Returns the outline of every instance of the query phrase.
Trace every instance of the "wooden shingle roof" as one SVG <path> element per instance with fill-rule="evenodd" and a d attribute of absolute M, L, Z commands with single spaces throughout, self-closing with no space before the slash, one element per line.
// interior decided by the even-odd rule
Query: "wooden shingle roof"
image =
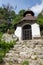
<path fill-rule="evenodd" d="M 31 15 L 29 15 L 25 16 L 22 20 L 21 18 L 21 21 L 26 20 L 36 20 L 36 17 Z"/>

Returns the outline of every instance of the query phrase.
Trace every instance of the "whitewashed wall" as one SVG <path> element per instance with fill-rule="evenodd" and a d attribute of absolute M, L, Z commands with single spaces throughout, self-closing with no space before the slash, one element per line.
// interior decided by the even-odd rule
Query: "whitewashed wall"
<path fill-rule="evenodd" d="M 31 25 L 32 31 L 32 37 L 40 37 L 41 36 L 40 33 L 40 28 L 38 24 L 36 23 L 35 23 Z"/>
<path fill-rule="evenodd" d="M 19 39 L 20 40 L 21 40 L 22 34 L 22 27 L 19 27 L 19 25 L 16 29 L 15 34 Z"/>
<path fill-rule="evenodd" d="M 32 33 L 32 38 L 37 37 L 41 37 L 40 32 L 40 28 L 38 24 L 36 23 L 35 23 L 31 25 Z M 15 35 L 20 39 L 18 40 L 22 40 L 22 27 L 18 26 L 15 31 Z"/>

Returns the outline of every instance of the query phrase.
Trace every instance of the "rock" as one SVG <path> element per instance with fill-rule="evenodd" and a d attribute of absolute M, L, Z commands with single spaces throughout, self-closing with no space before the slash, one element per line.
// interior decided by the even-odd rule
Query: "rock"
<path fill-rule="evenodd" d="M 14 57 L 16 58 L 13 59 L 14 63 L 18 63 L 18 58 Z"/>
<path fill-rule="evenodd" d="M 10 64 L 6 62 L 4 65 L 8 65 Z"/>
<path fill-rule="evenodd" d="M 36 60 L 37 59 L 37 55 L 33 55 L 32 54 L 31 59 Z"/>
<path fill-rule="evenodd" d="M 12 41 L 13 43 L 13 40 L 12 35 L 8 34 L 9 33 L 4 33 L 2 37 L 2 40 L 6 41 L 4 42 L 8 42 Z"/>
<path fill-rule="evenodd" d="M 27 56 L 27 52 L 20 52 L 20 57 L 23 58 L 29 58 Z"/>
<path fill-rule="evenodd" d="M 40 43 L 39 39 L 37 43 L 37 39 L 36 41 L 32 40 L 29 41 L 24 42 L 26 41 L 17 41 L 15 46 L 14 44 L 14 48 L 12 48 L 9 52 L 8 54 L 7 52 L 6 58 L 6 62 L 12 61 L 10 62 L 15 63 L 13 64 L 15 65 L 16 62 L 17 63 L 21 63 L 23 61 L 28 60 L 29 61 L 29 65 L 39 65 L 40 62 L 43 62 L 43 47 L 42 43 Z M 42 40 L 42 42 L 43 42 L 43 41 Z"/>
<path fill-rule="evenodd" d="M 13 34 L 13 38 L 15 41 L 19 40 L 17 36 Z"/>
<path fill-rule="evenodd" d="M 10 58 L 4 58 L 4 60 L 3 58 L 4 62 L 9 62 Z"/>
<path fill-rule="evenodd" d="M 37 56 L 41 59 L 43 59 L 43 55 L 39 55 Z"/>
<path fill-rule="evenodd" d="M 4 33 L 2 37 L 2 41 L 3 40 L 6 42 L 13 42 L 14 40 L 17 41 L 19 39 L 15 36 L 14 38 L 14 35 L 6 33 Z"/>
<path fill-rule="evenodd" d="M 22 59 L 18 58 L 18 63 L 21 63 L 22 61 Z"/>
<path fill-rule="evenodd" d="M 12 57 L 13 56 L 12 53 L 6 53 L 6 57 Z"/>
<path fill-rule="evenodd" d="M 39 65 L 38 61 L 36 60 L 31 60 L 31 63 L 28 65 Z"/>

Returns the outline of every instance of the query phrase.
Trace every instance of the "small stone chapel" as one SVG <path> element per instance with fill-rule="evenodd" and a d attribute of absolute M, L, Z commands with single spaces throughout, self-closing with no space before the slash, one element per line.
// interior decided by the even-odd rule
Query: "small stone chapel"
<path fill-rule="evenodd" d="M 15 25 L 16 27 L 15 34 L 19 39 L 20 40 L 26 40 L 39 39 L 41 37 L 40 32 L 40 28 L 38 23 L 37 25 L 37 20 L 35 16 L 34 17 L 34 12 L 30 10 L 26 10 L 28 11 L 24 11 L 26 12 L 22 15 L 24 16 L 22 20 L 21 18 L 21 21 Z"/>

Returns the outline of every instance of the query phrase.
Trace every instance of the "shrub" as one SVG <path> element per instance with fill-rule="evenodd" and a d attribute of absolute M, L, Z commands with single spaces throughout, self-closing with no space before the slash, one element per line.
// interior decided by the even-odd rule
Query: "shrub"
<path fill-rule="evenodd" d="M 15 41 L 8 43 L 10 42 L 1 41 L 0 39 L 0 48 L 6 49 L 7 47 L 9 49 L 13 47 L 16 43 Z"/>
<path fill-rule="evenodd" d="M 43 36 L 43 31 L 41 31 L 41 36 Z"/>
<path fill-rule="evenodd" d="M 14 33 L 14 29 L 8 29 L 7 32 L 9 34 L 13 34 Z"/>
<path fill-rule="evenodd" d="M 5 56 L 4 51 L 3 49 L 0 49 L 0 63 L 4 62 L 3 61 L 3 57 Z"/>
<path fill-rule="evenodd" d="M 3 33 L 1 31 L 0 34 L 0 40 L 2 37 Z"/>
<path fill-rule="evenodd" d="M 29 62 L 27 61 L 25 61 L 21 64 L 24 65 L 29 65 Z"/>
<path fill-rule="evenodd" d="M 3 40 L 2 42 L 0 38 L 0 63 L 3 61 L 3 57 L 5 57 L 5 54 L 11 49 L 9 48 L 15 47 L 13 46 L 17 43 L 14 41 L 9 43 L 4 41 Z"/>
<path fill-rule="evenodd" d="M 1 64 L 3 62 L 3 58 L 2 60 L 3 57 L 0 57 L 0 62 Z"/>

